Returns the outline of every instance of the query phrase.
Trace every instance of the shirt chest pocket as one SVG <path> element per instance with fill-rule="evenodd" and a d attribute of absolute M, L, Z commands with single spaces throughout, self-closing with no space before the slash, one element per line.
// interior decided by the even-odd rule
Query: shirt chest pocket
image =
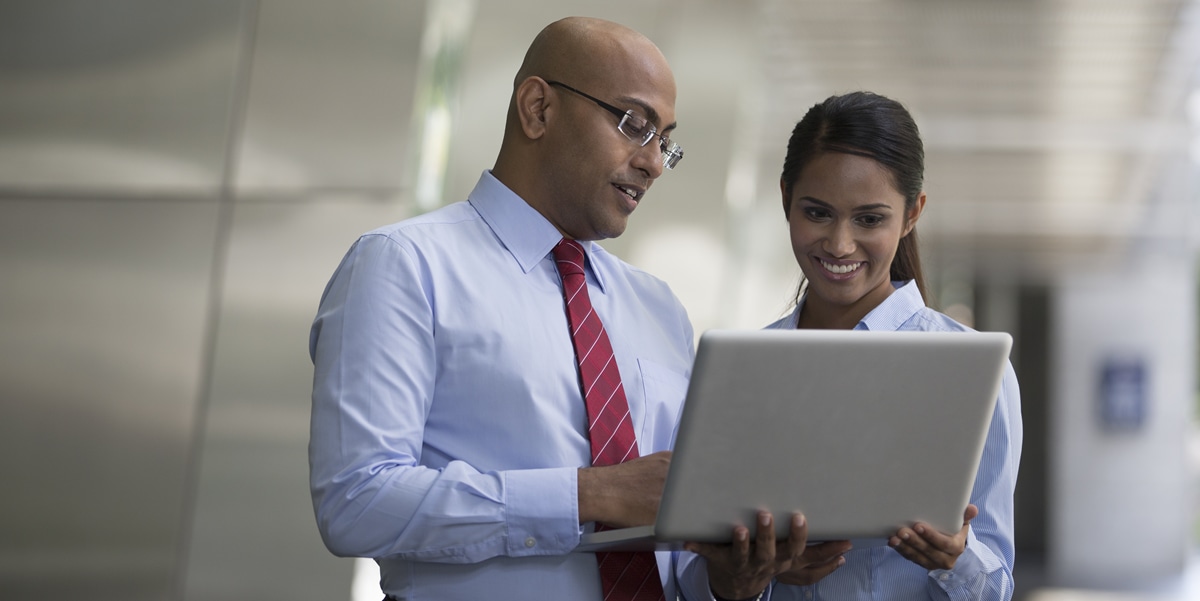
<path fill-rule="evenodd" d="M 645 400 L 645 413 L 638 433 L 639 447 L 643 455 L 672 448 L 674 440 L 674 436 L 688 387 L 688 378 L 685 374 L 647 359 L 639 358 L 638 362 Z"/>

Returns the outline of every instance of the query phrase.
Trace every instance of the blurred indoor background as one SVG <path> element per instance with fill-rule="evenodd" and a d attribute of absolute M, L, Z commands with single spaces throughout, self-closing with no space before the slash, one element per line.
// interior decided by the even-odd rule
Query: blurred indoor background
<path fill-rule="evenodd" d="M 913 110 L 926 140 L 928 203 L 919 231 L 937 306 L 980 329 L 1012 332 L 1027 430 L 1017 498 L 1017 598 L 1038 601 L 1200 599 L 1197 564 L 1197 249 L 1200 244 L 1200 2 L 1193 0 L 521 0 L 0 0 L 0 600 L 378 600 L 370 562 L 334 558 L 322 546 L 311 514 L 306 457 L 311 369 L 307 332 L 324 284 L 358 233 L 464 198 L 498 150 L 512 79 L 530 39 L 548 22 L 574 13 L 630 24 L 656 41 L 676 69 L 678 132 L 687 159 L 659 180 L 610 251 L 667 279 L 687 307 L 698 332 L 714 327 L 760 328 L 786 311 L 797 281 L 777 186 L 787 134 L 809 106 L 832 94 L 864 88 L 894 97 Z"/>

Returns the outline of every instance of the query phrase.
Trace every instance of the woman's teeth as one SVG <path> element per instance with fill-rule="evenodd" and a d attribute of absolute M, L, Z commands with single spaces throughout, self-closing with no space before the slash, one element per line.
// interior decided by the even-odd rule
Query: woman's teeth
<path fill-rule="evenodd" d="M 837 274 L 844 274 L 852 272 L 858 269 L 863 264 L 859 262 L 843 265 L 836 265 L 828 263 L 824 261 L 820 261 L 823 267 L 830 272 Z"/>

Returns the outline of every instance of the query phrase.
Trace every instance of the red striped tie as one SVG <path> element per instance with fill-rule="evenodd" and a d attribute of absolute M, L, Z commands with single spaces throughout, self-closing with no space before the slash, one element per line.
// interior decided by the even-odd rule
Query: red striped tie
<path fill-rule="evenodd" d="M 588 415 L 593 466 L 617 464 L 638 457 L 636 438 L 615 357 L 601 321 L 591 306 L 583 268 L 586 255 L 577 241 L 564 239 L 552 250 L 562 279 L 564 296 Z M 651 552 L 610 552 L 597 554 L 605 601 L 658 601 L 664 598 L 655 555 Z"/>

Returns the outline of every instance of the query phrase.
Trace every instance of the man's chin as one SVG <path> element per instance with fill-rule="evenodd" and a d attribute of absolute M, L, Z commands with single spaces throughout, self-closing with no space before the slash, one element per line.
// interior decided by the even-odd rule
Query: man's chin
<path fill-rule="evenodd" d="M 622 223 L 619 227 L 614 227 L 598 232 L 596 240 L 611 239 L 616 238 L 622 235 L 626 229 L 626 224 Z"/>
<path fill-rule="evenodd" d="M 628 222 L 626 218 L 609 220 L 608 222 L 597 224 L 593 231 L 594 240 L 599 240 L 616 238 L 622 235 L 627 228 Z"/>

